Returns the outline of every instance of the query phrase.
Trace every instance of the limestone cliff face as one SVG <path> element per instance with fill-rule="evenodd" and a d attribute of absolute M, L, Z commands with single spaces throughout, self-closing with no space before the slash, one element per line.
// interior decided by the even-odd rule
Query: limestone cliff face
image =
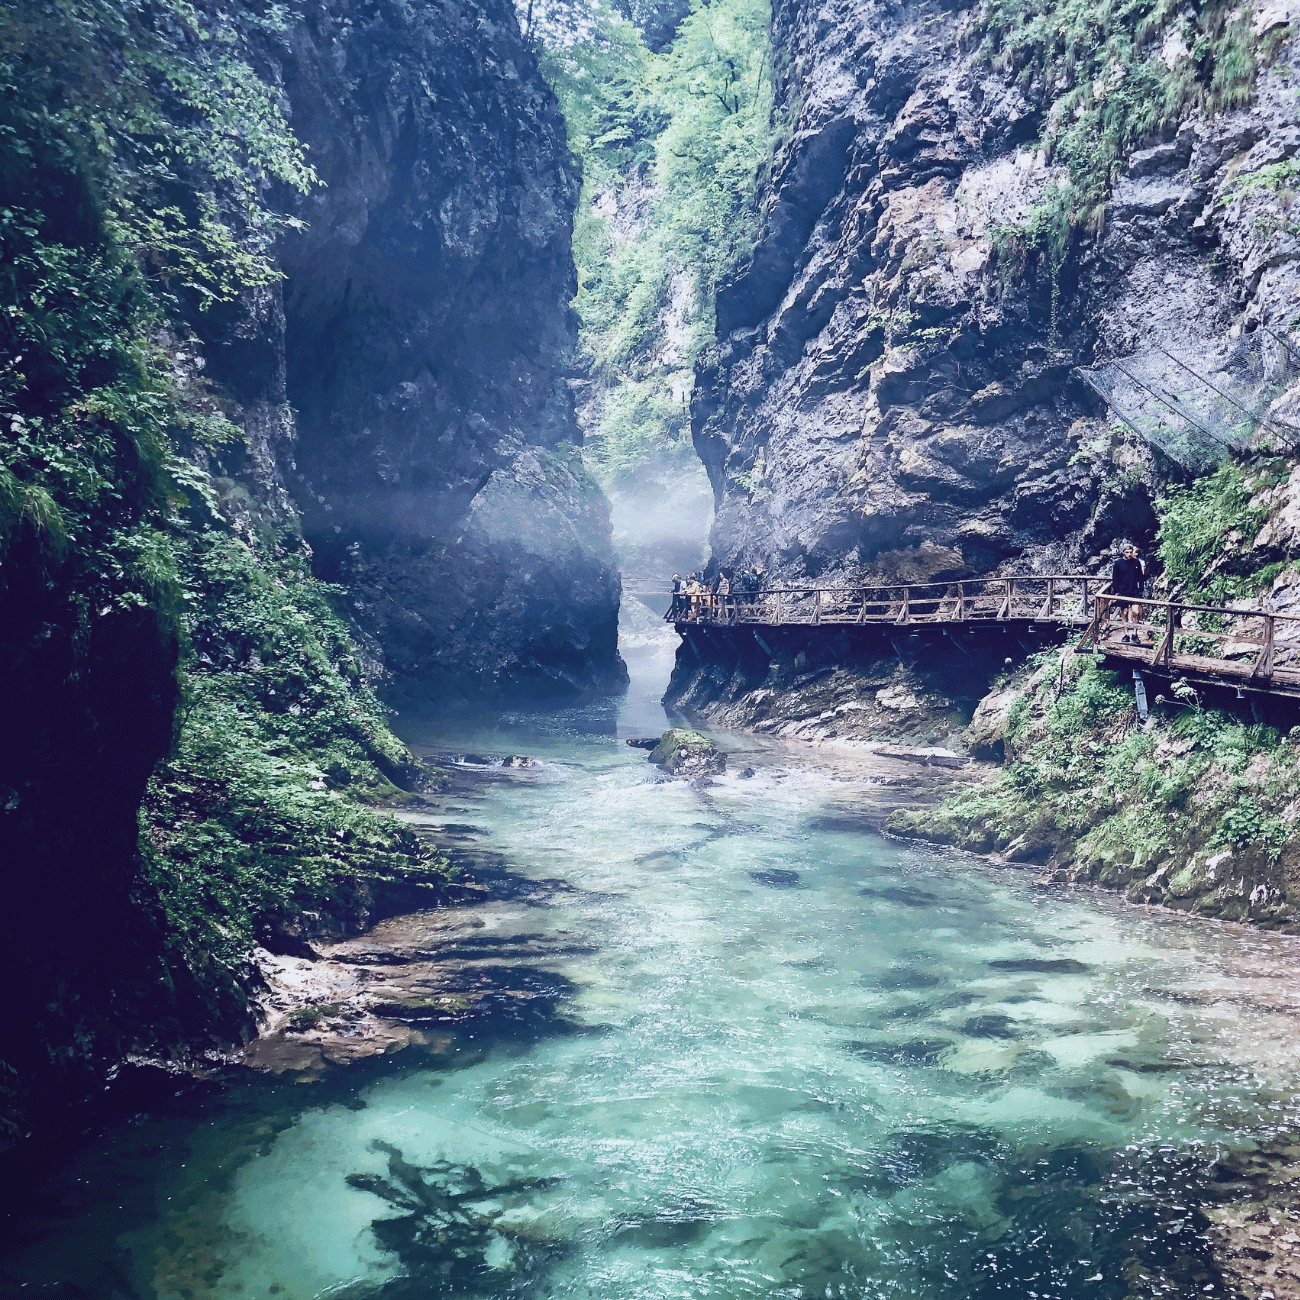
<path fill-rule="evenodd" d="M 356 621 L 396 677 L 419 695 L 503 696 L 615 689 L 626 679 L 616 646 L 619 581 L 612 564 L 607 502 L 584 468 L 567 380 L 577 323 L 567 303 L 575 288 L 569 235 L 579 186 L 559 109 L 506 1 L 404 4 L 389 0 L 359 7 L 335 3 L 313 8 L 293 27 L 277 65 L 296 131 L 324 184 L 296 206 L 307 228 L 284 243 L 284 290 L 241 305 L 242 317 L 210 335 L 210 372 L 239 400 L 262 455 L 257 477 L 291 498 L 320 575 L 347 585 Z"/>
<path fill-rule="evenodd" d="M 996 230 L 1021 221 L 1065 175 L 1035 148 L 1053 99 L 1038 80 L 1025 86 L 970 54 L 978 12 L 853 0 L 778 0 L 774 13 L 778 112 L 794 127 L 765 196 L 765 227 L 752 261 L 718 295 L 718 344 L 698 369 L 692 433 L 718 497 L 713 552 L 723 566 L 756 561 L 789 580 L 843 572 L 913 578 L 1081 562 L 1122 535 L 1150 536 L 1150 451 L 1106 429 L 1102 407 L 1073 370 L 1154 345 L 1213 351 L 1265 325 L 1284 333 L 1295 312 L 1297 246 L 1272 188 L 1242 189 L 1239 178 L 1294 157 L 1300 138 L 1289 109 L 1295 52 L 1283 7 L 1255 11 L 1253 33 L 1285 33 L 1276 61 L 1258 77 L 1252 105 L 1210 118 L 1192 113 L 1133 154 L 1107 205 L 1101 232 L 1076 234 L 1054 292 L 1042 260 L 1016 263 L 994 253 Z"/>

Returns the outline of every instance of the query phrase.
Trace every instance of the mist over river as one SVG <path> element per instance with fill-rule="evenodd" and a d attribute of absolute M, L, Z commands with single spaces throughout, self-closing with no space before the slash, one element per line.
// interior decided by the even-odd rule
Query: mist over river
<path fill-rule="evenodd" d="M 618 705 L 488 719 L 459 731 L 411 721 L 406 736 L 419 750 L 531 755 L 539 764 L 471 786 L 447 811 L 538 887 L 525 907 L 477 904 L 482 944 L 527 937 L 531 965 L 555 996 L 555 1015 L 514 1031 L 505 1025 L 444 1035 L 436 1052 L 406 1051 L 304 1084 L 253 1076 L 124 1122 L 8 1189 L 10 1203 L 0 1281 L 5 1295 L 224 1300 L 447 1296 L 704 1297 L 1044 1297 L 1227 1293 L 1203 1233 L 1228 1159 L 1298 1132 L 1295 940 L 1136 909 L 1103 894 L 1037 891 L 1026 871 L 889 843 L 865 829 L 868 769 L 788 749 L 745 750 L 711 789 L 663 780 L 623 739 L 664 725 L 655 700 L 666 665 L 646 656 L 646 672 Z"/>

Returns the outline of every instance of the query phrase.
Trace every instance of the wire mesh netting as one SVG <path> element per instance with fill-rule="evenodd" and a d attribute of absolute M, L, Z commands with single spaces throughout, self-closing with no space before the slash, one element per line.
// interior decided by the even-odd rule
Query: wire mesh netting
<path fill-rule="evenodd" d="M 1300 341 L 1264 327 L 1236 339 L 1166 347 L 1159 344 L 1148 350 L 1077 371 L 1081 377 L 1133 431 L 1178 464 L 1197 474 L 1213 469 L 1231 451 L 1255 449 L 1293 450 L 1300 445 Z"/>

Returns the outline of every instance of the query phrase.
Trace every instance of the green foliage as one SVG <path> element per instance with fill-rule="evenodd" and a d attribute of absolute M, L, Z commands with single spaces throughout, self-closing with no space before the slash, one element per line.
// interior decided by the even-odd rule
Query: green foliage
<path fill-rule="evenodd" d="M 1077 191 L 1073 185 L 1054 186 L 1021 223 L 995 223 L 990 231 L 993 262 L 1002 293 L 1023 278 L 1034 260 L 1041 259 L 1045 263 L 1050 295 L 1050 337 L 1054 340 L 1057 333 L 1061 288 L 1060 277 L 1068 253 L 1076 218 Z"/>
<path fill-rule="evenodd" d="M 1232 178 L 1225 187 L 1224 192 L 1218 201 L 1219 206 L 1224 206 L 1243 196 L 1253 193 L 1273 193 L 1285 195 L 1289 201 L 1300 173 L 1300 160 L 1287 159 Z"/>
<path fill-rule="evenodd" d="M 1294 202 L 1296 182 L 1300 175 L 1300 161 L 1289 159 L 1281 162 L 1267 165 L 1255 171 L 1234 177 L 1226 186 L 1218 201 L 1220 207 L 1254 195 L 1272 199 L 1283 212 L 1289 212 Z M 1254 218 L 1253 227 L 1256 234 L 1265 239 L 1279 233 L 1294 235 L 1300 232 L 1300 223 L 1289 217 L 1280 217 L 1275 212 L 1263 211 Z"/>
<path fill-rule="evenodd" d="M 269 67 L 259 49 L 271 47 L 286 25 L 286 9 L 276 4 L 241 6 L 239 13 L 180 0 L 48 0 L 40 5 L 7 0 L 0 7 L 0 168 L 10 189 L 23 172 L 57 154 L 68 169 L 93 172 L 109 234 L 157 277 L 193 292 L 204 302 L 233 298 L 238 292 L 279 278 L 271 256 L 273 240 L 294 221 L 275 212 L 266 202 L 267 189 L 277 184 L 304 192 L 316 181 L 303 149 L 287 126 Z"/>
<path fill-rule="evenodd" d="M 1275 565 L 1262 569 L 1246 551 L 1268 516 L 1258 497 L 1263 490 L 1277 484 L 1286 476 L 1287 464 L 1279 459 L 1256 466 L 1229 459 L 1213 473 L 1198 479 L 1185 488 L 1176 488 L 1155 504 L 1162 519 L 1156 547 L 1170 588 L 1193 600 L 1216 605 L 1256 593 L 1269 587 L 1279 568 Z"/>
<path fill-rule="evenodd" d="M 60 772 L 85 766 L 60 752 L 115 684 L 94 681 L 96 630 L 118 617 L 159 643 L 156 671 L 164 679 L 180 646 L 179 681 L 129 680 L 120 689 L 158 692 L 141 704 L 163 748 L 171 699 L 181 696 L 172 752 L 153 777 L 145 801 L 128 938 L 110 990 L 71 987 L 65 1010 L 71 1041 L 37 1046 L 73 1058 L 156 1031 L 162 1044 L 207 1029 L 238 1027 L 254 977 L 246 952 L 265 933 L 309 910 L 338 929 L 360 923 L 374 889 L 446 884 L 447 864 L 396 821 L 365 806 L 397 801 L 425 775 L 389 729 L 330 589 L 311 578 L 293 537 L 248 542 L 234 535 L 207 467 L 242 439 L 195 382 L 176 377 L 173 353 L 187 331 L 176 288 L 194 291 L 189 306 L 231 296 L 273 278 L 268 243 L 280 225 L 262 205 L 270 182 L 304 187 L 311 178 L 281 115 L 270 72 L 254 67 L 252 50 L 284 20 L 277 10 L 210 15 L 181 3 L 108 5 L 94 0 L 53 0 L 49 5 L 0 6 L 0 488 L 0 597 L 9 613 L 39 609 L 36 638 L 0 627 L 5 663 L 48 674 L 65 697 L 44 710 L 72 723 L 34 725 L 44 747 L 6 798 L 73 797 L 56 788 Z M 81 958 L 46 943 L 32 962 L 60 991 Z M 102 867 L 57 859 L 57 828 L 38 841 L 75 892 L 78 871 Z M 130 859 L 110 864 L 123 888 L 129 887 Z"/>
<path fill-rule="evenodd" d="M 1275 39 L 1257 43 L 1251 36 L 1249 12 L 1220 0 L 1182 7 L 1169 0 L 986 0 L 969 19 L 968 34 L 990 66 L 1013 75 L 1030 99 L 1044 106 L 1040 140 L 1049 157 L 1067 169 L 1070 184 L 1052 191 L 1025 221 L 994 235 L 1006 281 L 1020 274 L 1029 255 L 1044 259 L 1053 295 L 1053 330 L 1059 293 L 1059 276 L 1073 229 L 1100 227 L 1105 202 L 1130 149 L 1195 108 L 1211 114 L 1250 101 L 1257 71 L 1276 51 Z M 1162 54 L 1180 42 L 1186 53 L 1167 64 Z"/>
<path fill-rule="evenodd" d="M 584 184 L 573 239 L 580 287 L 575 302 L 601 416 L 591 447 L 598 468 L 617 478 L 652 454 L 685 454 L 686 405 L 696 356 L 713 335 L 713 294 L 720 280 L 750 251 L 759 224 L 753 200 L 759 175 L 769 156 L 771 99 L 767 0 L 696 0 L 671 45 L 657 55 L 647 48 L 634 27 L 601 10 L 575 40 L 548 30 L 541 63 L 565 110 L 570 146 L 583 163 Z"/>
<path fill-rule="evenodd" d="M 1072 874 L 1154 893 L 1166 901 L 1236 917 L 1246 915 L 1247 902 L 1239 893 L 1219 899 L 1214 873 L 1189 864 L 1224 850 L 1256 864 L 1276 864 L 1293 840 L 1290 807 L 1300 775 L 1300 752 L 1269 726 L 1247 724 L 1220 710 L 1203 708 L 1193 694 L 1174 692 L 1185 708 L 1157 697 L 1150 726 L 1139 725 L 1129 681 L 1063 649 L 1038 656 L 1009 716 L 1006 735 L 1007 765 L 984 785 L 963 791 L 944 805 L 927 829 L 926 815 L 896 814 L 890 825 L 906 833 L 938 836 L 974 849 L 999 849 L 1011 857 L 1072 864 Z"/>
<path fill-rule="evenodd" d="M 1234 804 L 1225 809 L 1210 840 L 1210 846 L 1241 849 L 1253 846 L 1266 846 L 1267 857 L 1275 861 L 1280 855 L 1290 836 L 1288 828 L 1279 817 L 1265 813 L 1253 796 L 1243 793 Z"/>
<path fill-rule="evenodd" d="M 139 899 L 163 919 L 165 977 L 181 995 L 194 988 L 205 1002 L 238 1011 L 244 997 L 246 952 L 268 928 L 313 910 L 341 929 L 365 916 L 365 890 L 377 883 L 407 882 L 436 888 L 450 879 L 447 863 L 398 822 L 359 806 L 397 795 L 394 779 L 409 787 L 421 774 L 413 759 L 387 729 L 382 709 L 362 680 L 354 646 L 323 585 L 313 580 L 300 559 L 260 553 L 228 533 L 210 530 L 181 539 L 181 566 L 186 612 L 185 710 L 174 753 L 152 779 L 141 817 L 146 866 Z"/>
<path fill-rule="evenodd" d="M 160 636 L 178 634 L 175 568 L 157 544 L 177 489 L 167 470 L 171 460 L 168 419 L 174 406 L 170 375 L 154 358 L 144 335 L 152 320 L 135 268 L 109 246 L 70 246 L 46 234 L 52 222 L 40 209 L 0 208 L 0 351 L 9 361 L 0 371 L 0 560 L 20 545 L 41 566 L 43 587 L 75 590 L 81 638 L 88 637 L 92 620 L 112 610 L 155 608 L 161 614 Z"/>

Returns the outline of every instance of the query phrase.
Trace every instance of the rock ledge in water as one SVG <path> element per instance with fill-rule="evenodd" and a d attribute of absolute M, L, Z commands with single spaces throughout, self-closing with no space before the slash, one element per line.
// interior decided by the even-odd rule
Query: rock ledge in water
<path fill-rule="evenodd" d="M 726 769 L 726 755 L 709 739 L 695 731 L 677 728 L 666 731 L 649 755 L 649 761 L 659 766 L 671 775 L 692 778 L 718 774 Z"/>

